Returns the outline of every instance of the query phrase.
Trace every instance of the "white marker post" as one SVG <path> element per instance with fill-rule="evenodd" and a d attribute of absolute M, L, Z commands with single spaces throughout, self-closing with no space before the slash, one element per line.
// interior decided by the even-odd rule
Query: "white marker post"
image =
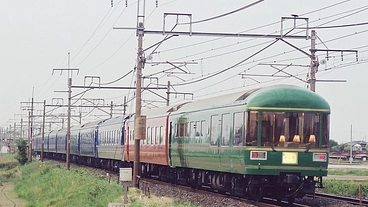
<path fill-rule="evenodd" d="M 128 188 L 131 184 L 132 180 L 132 169 L 130 168 L 120 168 L 119 175 L 119 181 L 121 182 L 123 186 L 124 196 L 124 206 L 126 206 L 128 202 L 127 199 L 127 194 Z"/>

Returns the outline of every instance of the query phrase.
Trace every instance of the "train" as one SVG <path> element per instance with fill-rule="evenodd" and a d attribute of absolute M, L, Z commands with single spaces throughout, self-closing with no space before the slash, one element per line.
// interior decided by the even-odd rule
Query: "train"
<path fill-rule="evenodd" d="M 194 188 L 204 188 L 241 197 L 259 200 L 265 196 L 292 202 L 296 199 L 315 192 L 316 188 L 323 188 L 323 177 L 328 174 L 330 105 L 323 97 L 307 89 L 290 85 L 275 85 L 244 91 L 236 92 L 206 99 L 189 101 L 155 109 L 143 110 L 142 114 L 146 116 L 145 139 L 141 140 L 139 149 L 140 162 L 139 173 L 141 177 L 150 177 L 177 184 L 190 186 Z M 71 127 L 70 144 L 70 158 L 72 162 L 113 170 L 122 167 L 133 167 L 135 156 L 135 137 L 134 126 L 135 114 L 120 116 Z M 66 160 L 66 129 L 60 129 L 44 134 L 44 156 L 55 159 Z M 34 153 L 41 154 L 42 135 L 34 137 Z"/>

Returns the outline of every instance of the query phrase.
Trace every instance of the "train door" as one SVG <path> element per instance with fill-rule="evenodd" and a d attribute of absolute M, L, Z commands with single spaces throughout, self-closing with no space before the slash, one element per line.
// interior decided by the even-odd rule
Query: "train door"
<path fill-rule="evenodd" d="M 246 127 L 245 123 L 246 117 L 246 113 L 243 111 L 239 111 L 241 112 L 236 112 L 232 114 L 231 121 L 229 136 L 230 136 L 230 141 L 229 146 L 230 144 L 229 159 L 229 168 L 232 170 L 236 170 L 234 169 L 238 166 L 237 170 L 241 170 L 237 164 L 235 163 L 244 163 L 243 142 L 244 144 L 245 131 Z"/>
<path fill-rule="evenodd" d="M 77 154 L 80 155 L 81 149 L 81 141 L 80 132 L 78 132 L 77 135 Z"/>
<path fill-rule="evenodd" d="M 172 144 L 171 145 L 172 141 L 173 136 L 172 138 L 173 132 L 172 134 L 173 129 L 172 122 L 171 120 L 169 124 L 168 143 L 168 162 L 169 166 L 172 166 L 172 160 L 171 158 Z"/>
<path fill-rule="evenodd" d="M 98 127 L 96 127 L 96 129 L 94 131 L 94 137 L 93 135 L 94 139 L 94 143 L 93 148 L 95 158 L 98 158 L 98 152 L 97 148 L 98 144 Z"/>
<path fill-rule="evenodd" d="M 121 151 L 122 161 L 124 161 L 125 160 L 124 155 L 125 141 L 124 137 L 125 139 L 125 121 L 124 119 L 123 125 L 121 129 L 120 143 Z"/>
<path fill-rule="evenodd" d="M 210 121 L 210 148 L 211 154 L 217 154 L 218 156 L 219 152 L 220 142 L 219 143 L 220 131 L 220 125 L 221 123 L 219 119 L 219 115 L 212 115 Z"/>
<path fill-rule="evenodd" d="M 230 167 L 227 165 L 229 165 L 231 161 L 231 157 L 230 136 L 230 131 L 231 117 L 230 113 L 226 113 L 219 115 L 219 145 L 218 143 L 219 149 L 219 165 L 225 167 Z"/>

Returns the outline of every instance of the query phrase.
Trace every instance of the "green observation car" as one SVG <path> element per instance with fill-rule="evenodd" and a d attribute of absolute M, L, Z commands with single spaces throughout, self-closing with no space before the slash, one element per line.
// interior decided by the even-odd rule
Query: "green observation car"
<path fill-rule="evenodd" d="M 306 89 L 287 85 L 279 85 L 226 95 L 214 98 L 187 103 L 182 105 L 170 113 L 168 122 L 169 126 L 168 162 L 178 183 L 188 183 L 194 187 L 201 187 L 206 186 L 216 190 L 226 192 L 243 197 L 248 197 L 258 200 L 265 196 L 273 197 L 280 200 L 287 199 L 290 203 L 295 198 L 315 193 L 315 187 L 322 187 L 322 177 L 327 175 L 328 163 L 329 123 L 330 107 L 327 101 L 317 94 Z"/>

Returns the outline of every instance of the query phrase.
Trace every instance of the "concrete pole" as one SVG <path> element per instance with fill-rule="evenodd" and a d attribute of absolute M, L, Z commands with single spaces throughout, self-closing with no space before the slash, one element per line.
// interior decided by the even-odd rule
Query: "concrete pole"
<path fill-rule="evenodd" d="M 351 139 L 350 141 L 351 145 L 350 150 L 350 154 L 349 161 L 351 165 L 353 161 L 352 149 L 353 150 L 352 135 L 353 132 L 352 131 L 353 127 L 351 123 Z"/>
<path fill-rule="evenodd" d="M 315 92 L 315 87 L 316 79 L 315 75 L 317 70 L 318 70 L 318 61 L 316 64 L 315 47 L 316 34 L 315 30 L 312 30 L 311 33 L 311 57 L 310 80 L 310 90 L 314 92 Z"/>
<path fill-rule="evenodd" d="M 170 81 L 168 81 L 167 91 L 167 95 L 166 106 L 169 106 L 170 102 L 169 97 L 170 99 Z"/>
<path fill-rule="evenodd" d="M 111 101 L 110 104 L 110 118 L 112 118 L 113 114 L 113 101 Z"/>
<path fill-rule="evenodd" d="M 44 156 L 44 141 L 45 125 L 45 114 L 46 104 L 46 100 L 44 100 L 43 113 L 43 118 L 42 129 L 42 133 L 41 137 L 42 135 L 41 146 L 41 153 L 40 157 L 42 163 L 43 162 Z"/>
<path fill-rule="evenodd" d="M 137 121 L 137 118 L 139 118 L 141 114 L 141 98 L 142 70 L 144 62 L 144 59 L 142 47 L 143 42 L 144 30 L 144 26 L 142 22 L 141 21 L 138 25 L 138 30 L 137 28 L 138 34 L 138 51 L 137 58 L 136 79 L 136 97 L 135 118 L 135 122 Z M 140 174 L 140 139 L 143 137 L 139 137 L 135 136 L 134 158 L 133 175 L 133 187 L 138 187 L 138 177 Z M 138 128 L 134 130 L 139 133 L 135 134 L 140 134 L 138 131 L 142 130 Z M 135 129 L 137 125 L 135 123 L 135 127 Z"/>
<path fill-rule="evenodd" d="M 28 148 L 27 150 L 28 154 L 27 152 L 28 156 L 28 161 L 32 160 L 31 159 L 31 155 L 30 150 L 31 146 L 30 145 L 31 129 L 31 111 L 29 111 L 28 124 Z"/>
<path fill-rule="evenodd" d="M 71 115 L 71 93 L 72 79 L 73 78 L 69 77 L 68 82 L 68 115 L 67 132 L 67 145 L 66 160 L 67 170 L 71 169 L 70 168 L 70 137 Z"/>

